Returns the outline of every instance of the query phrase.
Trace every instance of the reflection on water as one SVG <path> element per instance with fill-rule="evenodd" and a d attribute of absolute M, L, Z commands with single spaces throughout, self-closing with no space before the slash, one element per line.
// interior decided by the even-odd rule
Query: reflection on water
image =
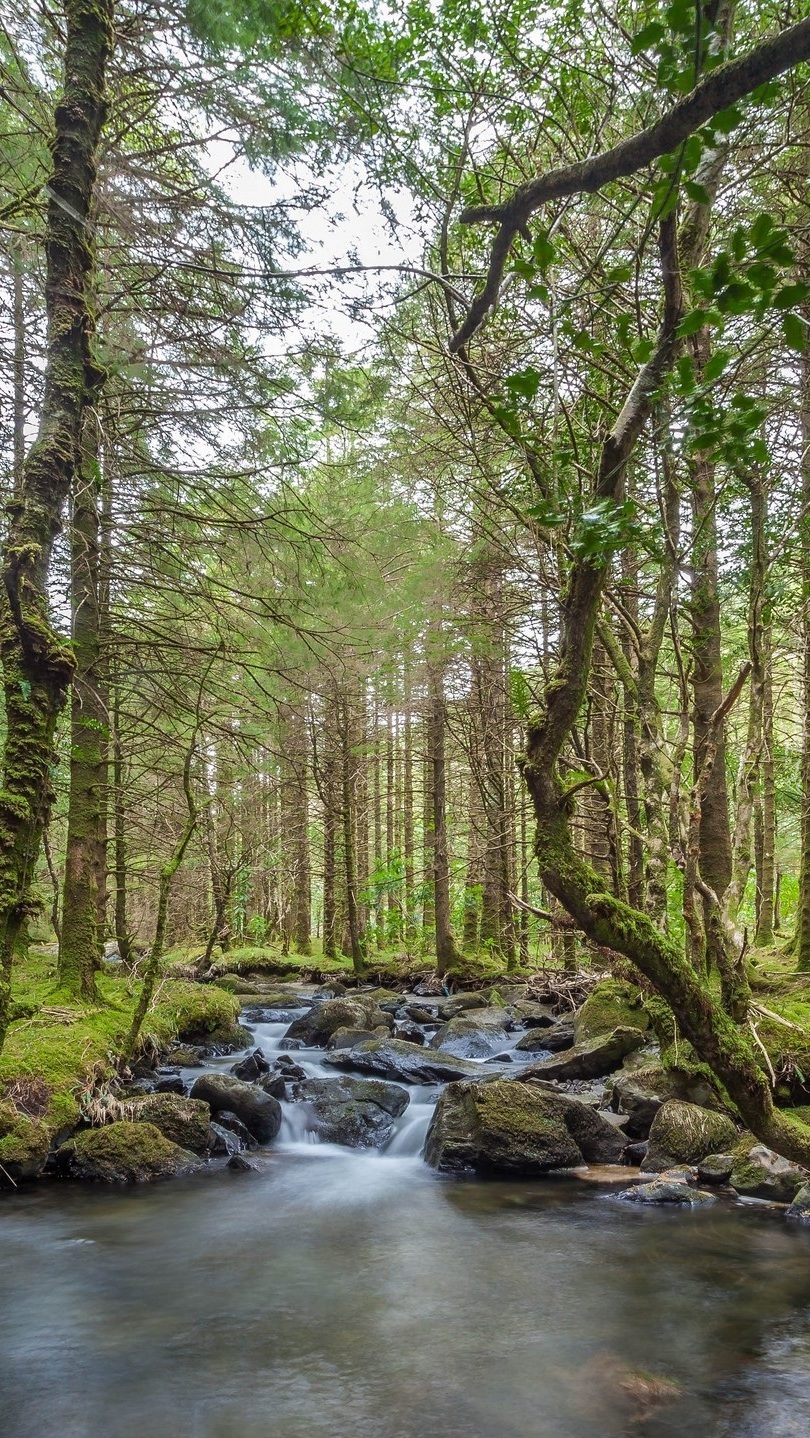
<path fill-rule="evenodd" d="M 577 1183 L 472 1184 L 439 1179 L 413 1158 L 301 1145 L 262 1155 L 258 1175 L 227 1173 L 138 1191 L 102 1192 L 48 1186 L 3 1200 L 2 1310 L 0 1314 L 0 1433 L 9 1438 L 272 1438 L 519 1438 L 684 1438 L 787 1438 L 810 1431 L 810 1235 L 752 1207 L 677 1213 L 625 1207 Z"/>

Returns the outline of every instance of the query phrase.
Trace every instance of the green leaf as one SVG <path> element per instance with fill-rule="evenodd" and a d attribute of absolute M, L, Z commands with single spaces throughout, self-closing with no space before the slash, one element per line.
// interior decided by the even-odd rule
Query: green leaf
<path fill-rule="evenodd" d="M 637 341 L 633 347 L 631 352 L 634 359 L 640 364 L 644 364 L 651 358 L 654 348 L 654 343 L 653 339 L 643 338 Z"/>
<path fill-rule="evenodd" d="M 800 317 L 792 312 L 784 314 L 782 322 L 783 333 L 786 341 L 790 347 L 799 351 L 804 351 L 806 341 L 807 327 Z"/>
<path fill-rule="evenodd" d="M 804 302 L 810 297 L 810 282 L 800 281 L 783 286 L 774 294 L 772 302 L 776 309 L 788 309 Z"/>
<path fill-rule="evenodd" d="M 682 338 L 697 333 L 705 325 L 707 318 L 707 311 L 698 308 L 691 311 L 683 317 L 678 328 L 678 335 Z"/>
<path fill-rule="evenodd" d="M 631 43 L 631 54 L 637 55 L 649 49 L 666 34 L 666 28 L 660 21 L 654 21 L 642 28 L 633 39 Z"/>
<path fill-rule="evenodd" d="M 531 366 L 508 377 L 504 381 L 504 386 L 510 393 L 522 396 L 530 401 L 534 399 L 538 391 L 541 381 L 541 374 Z"/>
<path fill-rule="evenodd" d="M 731 352 L 726 350 L 717 350 L 707 362 L 704 368 L 704 380 L 708 383 L 712 383 L 721 377 L 728 365 L 731 358 Z"/>
<path fill-rule="evenodd" d="M 695 8 L 691 0 L 674 0 L 665 11 L 665 19 L 670 30 L 675 33 L 685 35 L 693 35 L 695 28 Z"/>
<path fill-rule="evenodd" d="M 775 228 L 773 219 L 770 214 L 763 212 L 757 216 L 750 228 L 750 240 L 753 247 L 760 250 Z"/>
<path fill-rule="evenodd" d="M 709 204 L 711 200 L 711 196 L 705 186 L 695 181 L 686 179 L 684 182 L 684 189 L 687 195 L 692 201 L 702 204 Z"/>
<path fill-rule="evenodd" d="M 729 134 L 742 122 L 743 118 L 742 112 L 736 104 L 716 113 L 711 122 L 714 130 L 722 134 Z"/>

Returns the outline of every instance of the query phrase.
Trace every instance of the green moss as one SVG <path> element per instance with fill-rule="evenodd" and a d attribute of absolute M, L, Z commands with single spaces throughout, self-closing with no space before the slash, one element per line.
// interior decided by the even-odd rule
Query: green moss
<path fill-rule="evenodd" d="M 0 1104 L 0 1187 L 5 1183 L 14 1184 L 36 1177 L 44 1164 L 49 1148 L 49 1134 L 46 1126 L 39 1121 L 18 1110 L 14 1104 L 3 1100 Z"/>
<path fill-rule="evenodd" d="M 627 1027 L 645 1030 L 649 1027 L 650 1019 L 637 988 L 624 980 L 609 978 L 598 981 L 577 1015 L 575 1029 L 576 1042 L 610 1032 L 619 1027 Z"/>
<path fill-rule="evenodd" d="M 104 1182 L 141 1182 L 169 1176 L 185 1171 L 196 1165 L 195 1156 L 168 1140 L 153 1124 L 146 1122 L 117 1122 L 102 1128 L 86 1130 L 59 1149 L 60 1168 L 72 1176 Z"/>

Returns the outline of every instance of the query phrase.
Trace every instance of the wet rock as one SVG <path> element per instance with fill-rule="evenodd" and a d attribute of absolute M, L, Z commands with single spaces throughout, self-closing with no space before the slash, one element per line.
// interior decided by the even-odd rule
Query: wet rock
<path fill-rule="evenodd" d="M 228 1160 L 226 1167 L 229 1170 L 235 1172 L 257 1172 L 257 1166 L 244 1157 L 240 1154 L 233 1154 Z"/>
<path fill-rule="evenodd" d="M 436 1009 L 430 1009 L 424 1006 L 413 1004 L 408 1004 L 404 1006 L 404 1014 L 413 1022 L 420 1025 L 436 1025 L 439 1021 L 438 1013 Z"/>
<path fill-rule="evenodd" d="M 464 1078 L 481 1078 L 481 1064 L 438 1051 L 419 1047 L 395 1038 L 366 1040 L 351 1049 L 328 1052 L 324 1055 L 324 1063 L 328 1066 L 362 1072 L 368 1072 L 405 1083 L 426 1084 Z"/>
<path fill-rule="evenodd" d="M 317 988 L 314 992 L 313 998 L 317 999 L 330 1000 L 344 995 L 348 992 L 346 987 L 339 979 L 333 979 Z"/>
<path fill-rule="evenodd" d="M 498 1081 L 489 1084 L 462 1082 L 450 1083 L 440 1096 L 426 1139 L 424 1154 L 427 1164 L 443 1172 L 472 1172 L 482 1174 L 507 1174 L 531 1177 L 581 1164 L 582 1156 L 560 1113 L 549 1106 L 548 1095 L 521 1084 Z"/>
<path fill-rule="evenodd" d="M 666 1100 L 675 1096 L 675 1083 L 660 1065 L 655 1065 L 633 1071 L 618 1073 L 613 1080 L 610 1100 L 613 1111 L 627 1116 L 626 1131 L 633 1138 L 646 1140 L 656 1114 Z"/>
<path fill-rule="evenodd" d="M 159 1078 L 155 1086 L 154 1092 L 158 1094 L 169 1093 L 167 1094 L 185 1095 L 187 1086 L 179 1074 L 174 1074 Z"/>
<path fill-rule="evenodd" d="M 328 1039 L 326 1045 L 327 1049 L 352 1048 L 356 1044 L 369 1039 L 384 1037 L 388 1032 L 387 1028 L 383 1026 L 374 1029 L 342 1027 L 336 1030 Z"/>
<path fill-rule="evenodd" d="M 619 1027 L 607 1034 L 576 1044 L 573 1048 L 532 1065 L 530 1070 L 540 1078 L 588 1080 L 605 1076 L 617 1068 L 624 1056 L 644 1044 L 644 1035 L 639 1029 Z"/>
<path fill-rule="evenodd" d="M 280 1100 L 286 1098 L 287 1092 L 285 1074 L 283 1070 L 276 1070 L 265 1075 L 260 1081 L 260 1086 L 264 1092 L 269 1094 L 275 1098 Z"/>
<path fill-rule="evenodd" d="M 424 1046 L 425 1042 L 425 1036 L 421 1028 L 417 1024 L 406 1021 L 404 1022 L 397 1022 L 395 1030 L 395 1036 L 403 1041 L 412 1043 L 418 1046 Z"/>
<path fill-rule="evenodd" d="M 646 1156 L 648 1148 L 648 1142 L 646 1141 L 635 1142 L 627 1144 L 622 1151 L 621 1158 L 621 1163 L 630 1166 L 640 1166 Z"/>
<path fill-rule="evenodd" d="M 192 1087 L 191 1096 L 208 1103 L 214 1115 L 228 1110 L 236 1114 L 256 1140 L 262 1144 L 271 1142 L 276 1136 L 281 1124 L 281 1111 L 278 1101 L 273 1096 L 230 1075 L 218 1073 L 208 1073 L 199 1077 Z"/>
<path fill-rule="evenodd" d="M 524 1028 L 531 1029 L 549 1028 L 558 1025 L 558 1020 L 554 1015 L 550 1006 L 527 1000 L 522 1000 L 512 1004 L 511 1011 L 516 1023 Z"/>
<path fill-rule="evenodd" d="M 239 1153 L 244 1146 L 242 1141 L 238 1135 L 219 1124 L 212 1122 L 209 1126 L 209 1134 L 208 1151 L 213 1156 L 230 1156 Z"/>
<path fill-rule="evenodd" d="M 606 1035 L 618 1028 L 630 1028 L 645 1031 L 650 1027 L 649 1017 L 644 1007 L 639 990 L 633 985 L 622 980 L 607 978 L 598 982 L 576 1015 L 575 1022 L 577 1044 L 600 1035 Z"/>
<path fill-rule="evenodd" d="M 756 1141 L 752 1136 L 747 1136 L 738 1143 L 734 1151 L 734 1161 L 729 1179 L 730 1184 L 740 1196 L 761 1198 L 791 1204 L 798 1192 L 810 1181 L 809 1174 Z"/>
<path fill-rule="evenodd" d="M 320 1004 L 293 1022 L 284 1037 L 283 1042 L 297 1041 L 305 1046 L 324 1046 L 334 1032 L 342 1028 L 356 1028 L 370 1031 L 382 1026 L 388 1031 L 393 1025 L 393 1017 L 379 1009 L 375 1002 L 357 998 L 338 997 Z"/>
<path fill-rule="evenodd" d="M 403 1113 L 409 1102 L 408 1092 L 397 1085 L 379 1080 L 337 1076 L 333 1078 L 311 1078 L 295 1084 L 293 1094 L 294 1100 L 307 1102 L 311 1116 L 310 1131 L 317 1133 L 321 1140 L 355 1148 L 382 1147 L 391 1136 L 395 1119 Z"/>
<path fill-rule="evenodd" d="M 210 1110 L 208 1104 L 197 1099 L 166 1093 L 155 1093 L 142 1098 L 132 1105 L 131 1116 L 133 1121 L 149 1123 L 159 1130 L 164 1137 L 181 1148 L 202 1154 L 207 1151 L 209 1142 Z"/>
<path fill-rule="evenodd" d="M 658 1062 L 650 1062 L 646 1057 L 642 1067 L 620 1072 L 612 1080 L 610 1105 L 617 1111 L 628 1116 L 626 1128 L 629 1135 L 640 1138 L 647 1137 L 656 1114 L 663 1103 L 671 1099 L 676 1099 L 705 1108 L 722 1111 L 722 1104 L 708 1081 L 700 1075 L 693 1075 L 682 1069 L 665 1068 Z"/>
<path fill-rule="evenodd" d="M 304 1068 L 287 1055 L 282 1054 L 276 1060 L 274 1064 L 274 1069 L 282 1073 L 285 1079 L 303 1079 L 307 1076 Z"/>
<path fill-rule="evenodd" d="M 282 1006 L 278 1006 L 274 1004 L 257 1006 L 253 1005 L 243 1010 L 243 1015 L 249 1023 L 283 1023 L 290 1024 L 300 1018 L 302 1005 L 297 1003 L 293 1005 L 288 1003 Z"/>
<path fill-rule="evenodd" d="M 728 1183 L 734 1163 L 734 1156 L 732 1152 L 724 1152 L 709 1155 L 698 1163 L 697 1168 L 699 1179 L 705 1183 L 723 1185 Z"/>
<path fill-rule="evenodd" d="M 715 1202 L 715 1196 L 707 1191 L 698 1189 L 679 1179 L 663 1176 L 648 1183 L 640 1184 L 631 1187 L 616 1195 L 620 1200 L 642 1204 L 665 1204 L 692 1207 L 706 1206 Z"/>
<path fill-rule="evenodd" d="M 238 1147 L 235 1151 L 239 1151 L 243 1148 L 253 1148 L 257 1147 L 257 1141 L 235 1113 L 224 1110 L 217 1114 L 217 1122 L 216 1126 L 231 1134 L 238 1142 Z"/>
<path fill-rule="evenodd" d="M 644 1172 L 661 1172 L 678 1163 L 696 1164 L 712 1153 L 717 1153 L 734 1145 L 738 1137 L 736 1126 L 728 1116 L 677 1100 L 668 1100 L 657 1111 L 650 1130 L 648 1152 L 642 1166 Z"/>
<path fill-rule="evenodd" d="M 117 1122 L 103 1128 L 87 1130 L 77 1135 L 58 1150 L 55 1159 L 55 1170 L 63 1177 L 101 1183 L 141 1183 L 193 1173 L 202 1165 L 196 1155 L 167 1140 L 154 1125 L 146 1122 Z"/>
<path fill-rule="evenodd" d="M 430 1047 L 459 1057 L 472 1059 L 492 1057 L 503 1044 L 505 1033 L 511 1028 L 511 1022 L 505 1011 L 496 1009 L 472 1011 L 455 1017 L 442 1025 L 430 1041 Z"/>
<path fill-rule="evenodd" d="M 485 1010 L 488 1006 L 488 1001 L 481 992 L 469 992 L 451 996 L 439 1003 L 437 1013 L 442 1022 L 446 1022 L 470 1010 Z"/>
<path fill-rule="evenodd" d="M 170 1049 L 169 1054 L 171 1063 L 181 1067 L 196 1067 L 203 1063 L 205 1056 L 205 1049 L 201 1046 L 193 1045 L 178 1045 Z"/>
<path fill-rule="evenodd" d="M 257 1047 L 251 1054 L 231 1067 L 230 1072 L 237 1078 L 245 1082 L 257 1082 L 270 1071 L 270 1066 L 261 1048 Z"/>
<path fill-rule="evenodd" d="M 574 1029 L 572 1024 L 564 1024 L 560 1023 L 551 1027 L 533 1028 L 524 1033 L 515 1045 L 517 1051 L 524 1052 L 535 1052 L 539 1050 L 553 1053 L 572 1048 L 574 1039 Z"/>
<path fill-rule="evenodd" d="M 810 1223 L 810 1185 L 805 1185 L 797 1191 L 786 1213 L 786 1218 L 798 1220 L 803 1223 Z"/>

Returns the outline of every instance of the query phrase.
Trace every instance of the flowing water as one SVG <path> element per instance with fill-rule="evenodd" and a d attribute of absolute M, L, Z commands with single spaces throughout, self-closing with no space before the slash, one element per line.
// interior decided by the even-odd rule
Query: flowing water
<path fill-rule="evenodd" d="M 370 1154 L 309 1142 L 290 1104 L 279 1143 L 252 1156 L 259 1172 L 241 1175 L 221 1169 L 201 1178 L 115 1192 L 45 1183 L 3 1200 L 0 1330 L 0 1433 L 3 1438 L 407 1438 L 789 1438 L 810 1433 L 810 1233 L 754 1205 L 676 1212 L 623 1204 L 580 1180 L 480 1183 L 441 1179 L 418 1159 L 435 1091 L 415 1090 L 386 1153 Z M 276 1047 L 286 1025 L 257 1025 L 255 1035 L 267 1053 Z M 322 1054 L 292 1054 L 317 1073 Z"/>

